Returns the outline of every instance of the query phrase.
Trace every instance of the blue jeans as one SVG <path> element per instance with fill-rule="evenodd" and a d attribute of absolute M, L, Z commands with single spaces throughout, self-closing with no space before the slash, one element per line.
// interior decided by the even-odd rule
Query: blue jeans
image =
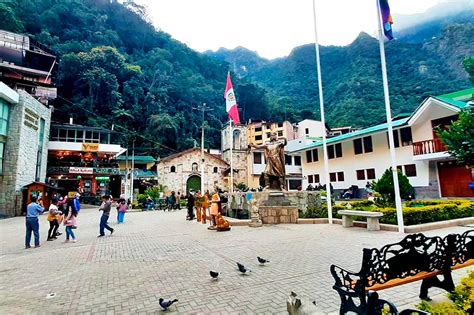
<path fill-rule="evenodd" d="M 31 236 L 31 232 L 33 232 L 35 240 L 35 246 L 39 246 L 40 245 L 39 232 L 39 222 L 37 217 L 27 217 L 26 220 L 26 232 L 25 243 L 25 247 L 30 247 Z"/>
<path fill-rule="evenodd" d="M 114 230 L 109 226 L 107 222 L 109 218 L 109 216 L 107 215 L 102 215 L 100 221 L 100 235 L 105 235 L 104 229 L 106 229 L 110 231 L 111 232 Z"/>
<path fill-rule="evenodd" d="M 117 222 L 119 223 L 123 223 L 124 219 L 125 212 L 118 212 L 117 217 Z"/>
<path fill-rule="evenodd" d="M 73 231 L 72 226 L 66 226 L 66 239 L 69 240 L 70 238 L 70 237 L 74 240 L 75 240 L 75 236 Z"/>

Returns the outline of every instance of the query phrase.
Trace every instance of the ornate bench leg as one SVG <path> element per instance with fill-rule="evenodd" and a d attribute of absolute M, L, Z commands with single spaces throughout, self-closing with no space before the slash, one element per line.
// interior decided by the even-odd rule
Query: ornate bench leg
<path fill-rule="evenodd" d="M 353 221 L 352 216 L 348 215 L 342 215 L 342 226 L 345 227 L 352 227 L 353 225 Z"/>
<path fill-rule="evenodd" d="M 451 292 L 455 289 L 454 283 L 452 277 L 451 270 L 448 270 L 443 272 L 443 281 L 439 280 L 440 279 L 436 276 L 429 278 L 423 280 L 420 289 L 420 299 L 430 301 L 431 299 L 428 295 L 428 290 L 433 287 L 437 287 L 445 290 L 449 292 Z"/>
<path fill-rule="evenodd" d="M 376 231 L 380 230 L 379 218 L 375 218 L 369 217 L 367 219 L 367 230 L 372 231 Z"/>

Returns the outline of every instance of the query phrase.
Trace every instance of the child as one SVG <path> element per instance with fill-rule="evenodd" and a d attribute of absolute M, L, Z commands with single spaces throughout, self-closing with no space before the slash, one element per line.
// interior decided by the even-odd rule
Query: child
<path fill-rule="evenodd" d="M 76 243 L 75 233 L 74 235 L 73 229 L 77 228 L 77 215 L 78 213 L 75 207 L 69 207 L 68 215 L 67 216 L 64 220 L 64 224 L 66 227 L 66 238 L 65 243 L 67 243 L 71 240 L 69 239 L 72 238 L 72 243 Z"/>

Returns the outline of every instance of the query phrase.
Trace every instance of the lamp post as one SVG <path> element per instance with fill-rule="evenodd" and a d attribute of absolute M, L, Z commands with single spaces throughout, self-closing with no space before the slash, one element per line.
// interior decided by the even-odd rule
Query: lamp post
<path fill-rule="evenodd" d="M 204 119 L 205 111 L 211 111 L 212 109 L 205 104 L 207 103 L 203 103 L 203 104 L 196 107 L 194 107 L 191 109 L 201 111 L 201 117 L 202 121 L 201 128 L 201 193 L 204 194 L 204 171 L 205 167 L 204 150 Z"/>

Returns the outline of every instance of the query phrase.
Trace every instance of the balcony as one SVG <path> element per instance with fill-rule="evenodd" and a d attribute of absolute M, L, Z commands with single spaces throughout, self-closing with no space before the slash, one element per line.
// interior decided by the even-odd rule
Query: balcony
<path fill-rule="evenodd" d="M 451 156 L 447 153 L 447 149 L 440 139 L 432 139 L 430 140 L 426 140 L 415 142 L 413 144 L 413 150 L 414 160 L 435 159 L 442 159 Z"/>

